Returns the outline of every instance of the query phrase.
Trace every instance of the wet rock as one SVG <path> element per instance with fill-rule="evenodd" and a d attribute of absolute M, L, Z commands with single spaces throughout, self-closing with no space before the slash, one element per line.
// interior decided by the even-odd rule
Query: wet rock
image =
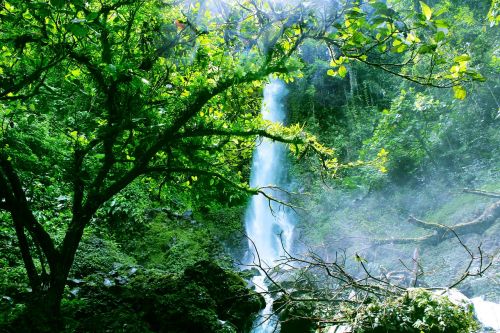
<path fill-rule="evenodd" d="M 191 221 L 193 218 L 193 211 L 191 210 L 189 210 L 185 212 L 182 215 L 182 217 L 183 219 Z"/>

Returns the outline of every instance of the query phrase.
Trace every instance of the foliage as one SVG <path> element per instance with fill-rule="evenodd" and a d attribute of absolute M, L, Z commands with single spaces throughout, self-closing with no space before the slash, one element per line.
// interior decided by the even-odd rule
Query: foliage
<path fill-rule="evenodd" d="M 258 194 L 260 190 L 249 187 L 247 165 L 258 135 L 286 143 L 299 158 L 320 163 L 313 168 L 334 176 L 344 169 L 367 164 L 354 158 L 343 165 L 334 149 L 321 144 L 317 136 L 306 133 L 301 125 L 281 126 L 266 121 L 259 116 L 261 85 L 272 74 L 290 82 L 299 77 L 306 61 L 301 56 L 301 46 L 313 40 L 328 57 L 324 61 L 325 75 L 348 76 L 355 63 L 367 65 L 418 84 L 440 87 L 453 87 L 455 98 L 466 98 L 465 83 L 483 80 L 467 50 L 452 47 L 450 25 L 441 17 L 446 11 L 421 3 L 421 13 L 395 10 L 382 1 L 330 3 L 319 16 L 312 7 L 280 5 L 273 7 L 258 1 L 229 4 L 218 14 L 210 13 L 200 2 L 188 7 L 176 2 L 117 0 L 65 1 L 55 0 L 29 1 L 11 0 L 0 3 L 0 48 L 0 212 L 13 227 L 32 294 L 30 309 L 40 314 L 40 326 L 49 331 L 60 327 L 59 308 L 66 283 L 85 229 L 90 225 L 108 231 L 123 246 L 126 236 L 146 235 L 148 246 L 158 240 L 156 232 L 164 236 L 165 251 L 174 249 L 170 259 L 157 252 L 140 260 L 172 265 L 173 270 L 180 269 L 175 260 L 186 262 L 213 245 L 211 241 L 196 243 L 213 232 L 182 225 L 176 230 L 157 222 L 148 225 L 143 215 L 154 194 L 158 193 L 158 207 L 178 196 L 186 207 L 211 211 L 226 204 L 235 205 L 243 203 L 247 194 Z M 80 255 L 81 262 L 88 260 L 94 270 L 107 268 L 104 254 L 121 257 L 111 241 L 97 258 Z M 382 172 L 388 156 L 382 146 L 370 163 Z M 362 133 L 371 132 L 369 128 L 356 128 L 358 145 Z M 351 119 L 360 114 L 352 111 Z M 76 267 L 84 275 L 85 268 Z M 130 247 L 141 248 L 138 242 Z"/>
<path fill-rule="evenodd" d="M 398 98 L 393 101 L 390 108 L 383 110 L 377 126 L 374 130 L 371 138 L 366 140 L 364 149 L 360 153 L 362 158 L 367 155 L 374 154 L 382 148 L 389 150 L 389 161 L 388 168 L 393 176 L 400 180 L 413 173 L 419 168 L 424 159 L 428 159 L 429 163 L 437 164 L 429 146 L 432 141 L 436 142 L 439 138 L 441 127 L 446 124 L 445 116 L 439 113 L 440 102 L 429 96 L 411 90 L 407 92 L 403 90 Z"/>
<path fill-rule="evenodd" d="M 72 277 L 81 278 L 100 272 L 107 272 L 112 270 L 115 265 L 131 265 L 135 263 L 134 259 L 124 254 L 114 241 L 104 238 L 100 238 L 94 233 L 90 233 L 82 238 L 82 242 L 76 254 L 75 262 L 72 268 L 71 275 Z"/>
<path fill-rule="evenodd" d="M 156 218 L 147 225 L 147 230 L 143 233 L 142 237 L 136 240 L 128 240 L 124 247 L 137 259 L 138 263 L 147 267 L 152 267 L 172 272 L 182 271 L 183 268 L 202 259 L 210 259 L 216 257 L 222 251 L 208 228 L 198 221 L 187 218 L 170 219 L 163 214 L 158 214 Z"/>
<path fill-rule="evenodd" d="M 457 305 L 453 303 L 445 296 L 439 296 L 423 289 L 410 289 L 402 296 L 393 299 L 389 298 L 382 302 L 376 301 L 371 301 L 367 304 L 361 307 L 353 308 L 346 307 L 343 313 L 348 319 L 356 333 L 381 332 L 412 332 L 419 333 L 424 332 L 435 333 L 440 332 L 459 333 L 476 332 L 477 328 L 477 324 L 473 317 L 472 307 L 469 305 Z"/>
<path fill-rule="evenodd" d="M 490 23 L 490 26 L 498 25 L 500 21 L 500 2 L 497 0 L 492 0 L 491 7 L 489 11 L 487 16 Z"/>

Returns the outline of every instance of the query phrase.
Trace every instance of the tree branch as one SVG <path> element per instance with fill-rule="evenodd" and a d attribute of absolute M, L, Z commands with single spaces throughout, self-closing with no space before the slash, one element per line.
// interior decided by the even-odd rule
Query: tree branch
<path fill-rule="evenodd" d="M 402 244 L 419 242 L 431 245 L 435 245 L 440 242 L 454 237 L 454 234 L 481 233 L 491 227 L 500 216 L 500 201 L 497 201 L 486 208 L 480 216 L 470 221 L 448 226 L 436 223 L 426 222 L 418 219 L 412 216 L 408 217 L 408 222 L 424 229 L 433 230 L 433 233 L 419 238 L 406 238 L 384 239 L 373 240 L 373 243 L 378 244 Z M 453 229 L 453 233 L 449 231 Z"/>
<path fill-rule="evenodd" d="M 5 84 L 0 84 L 0 87 L 4 88 L 0 93 L 0 100 L 6 99 L 4 100 L 15 99 L 9 94 L 14 94 L 18 92 L 32 83 L 40 79 L 40 76 L 46 71 L 60 63 L 64 59 L 64 55 L 58 55 L 53 59 L 46 64 L 41 66 L 28 75 L 23 75 L 23 79 L 16 83 L 14 83 L 9 86 L 3 85 Z"/>
<path fill-rule="evenodd" d="M 47 258 L 47 260 L 51 269 L 55 268 L 57 263 L 58 253 L 50 236 L 44 228 L 39 223 L 34 216 L 29 206 L 20 180 L 13 167 L 3 153 L 0 153 L 0 169 L 2 172 L 1 182 L 5 189 L 6 194 L 6 201 L 11 213 L 14 223 L 18 223 L 26 228 L 32 236 L 33 240 L 39 244 Z"/>
<path fill-rule="evenodd" d="M 290 139 L 286 138 L 276 135 L 270 133 L 265 130 L 237 130 L 231 131 L 231 130 L 203 128 L 196 128 L 198 129 L 189 130 L 182 132 L 178 134 L 177 138 L 199 137 L 208 136 L 234 136 L 243 137 L 258 136 L 267 138 L 276 141 L 284 143 L 293 144 L 301 144 L 305 142 L 300 138 L 294 138 Z"/>
<path fill-rule="evenodd" d="M 493 198 L 500 198 L 500 193 L 484 191 L 485 190 L 470 189 L 466 188 L 462 190 L 464 191 L 462 192 L 466 193 L 480 195 Z"/>

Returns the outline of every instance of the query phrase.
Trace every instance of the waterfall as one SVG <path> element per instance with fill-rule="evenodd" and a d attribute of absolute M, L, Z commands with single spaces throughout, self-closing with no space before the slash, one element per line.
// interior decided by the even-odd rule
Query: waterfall
<path fill-rule="evenodd" d="M 287 209 L 275 202 L 270 202 L 264 195 L 260 194 L 252 197 L 246 212 L 245 221 L 246 232 L 249 238 L 250 258 L 246 261 L 252 264 L 258 257 L 264 267 L 271 267 L 274 261 L 284 254 L 285 250 L 289 251 L 294 228 L 291 217 Z M 283 144 L 263 138 L 259 138 L 254 152 L 251 173 L 250 186 L 255 187 L 274 185 L 284 188 L 286 179 L 286 148 Z M 285 112 L 282 101 L 287 92 L 284 83 L 274 78 L 264 87 L 264 97 L 261 112 L 264 119 L 276 122 L 283 123 L 285 119 Z M 266 307 L 262 312 L 252 332 L 257 333 L 273 332 L 276 323 L 274 319 L 265 320 L 272 315 L 272 298 L 266 293 L 268 289 L 263 272 L 259 276 L 255 276 L 252 280 L 258 291 L 264 293 L 266 300 Z M 279 197 L 280 193 L 271 189 L 265 189 L 266 193 L 274 197 Z"/>

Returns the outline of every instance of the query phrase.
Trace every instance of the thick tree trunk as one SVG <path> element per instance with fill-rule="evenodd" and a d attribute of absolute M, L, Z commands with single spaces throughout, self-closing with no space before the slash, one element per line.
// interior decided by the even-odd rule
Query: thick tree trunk
<path fill-rule="evenodd" d="M 69 274 L 81 236 L 72 239 L 75 243 L 70 247 L 75 250 L 71 253 L 61 254 L 56 266 L 51 271 L 49 275 L 49 280 L 45 289 L 33 292 L 33 296 L 28 305 L 27 318 L 28 329 L 32 332 L 50 333 L 63 331 L 63 321 L 61 315 L 61 303 L 64 295 L 64 291 Z"/>
<path fill-rule="evenodd" d="M 36 279 L 39 283 L 33 290 L 26 314 L 23 319 L 26 326 L 23 330 L 30 332 L 38 332 L 45 333 L 60 332 L 63 328 L 63 321 L 61 315 L 61 302 L 64 295 L 64 291 L 71 267 L 72 267 L 77 249 L 83 235 L 84 228 L 89 222 L 91 217 L 90 213 L 84 213 L 83 216 L 75 216 L 69 226 L 61 248 L 52 252 L 50 260 L 51 264 L 48 276 L 40 276 L 35 273 Z M 48 258 L 47 252 L 45 255 Z"/>
<path fill-rule="evenodd" d="M 57 332 L 62 329 L 61 306 L 61 302 L 64 295 L 64 291 L 69 274 L 75 258 L 76 252 L 82 237 L 85 228 L 92 216 L 86 213 L 81 216 L 74 217 L 69 227 L 63 242 L 60 253 L 59 258 L 54 270 L 50 274 L 50 285 L 47 291 L 41 294 L 40 302 L 34 304 L 38 309 L 38 313 L 42 316 L 41 321 L 44 325 L 39 328 L 43 329 L 48 328 L 47 332 Z"/>
<path fill-rule="evenodd" d="M 51 284 L 47 290 L 43 290 L 33 293 L 29 303 L 27 306 L 27 310 L 22 318 L 23 322 L 21 323 L 23 332 L 36 333 L 55 333 L 63 331 L 64 325 L 61 313 L 61 304 L 66 282 L 66 278 L 61 274 L 56 273 L 51 278 Z"/>

